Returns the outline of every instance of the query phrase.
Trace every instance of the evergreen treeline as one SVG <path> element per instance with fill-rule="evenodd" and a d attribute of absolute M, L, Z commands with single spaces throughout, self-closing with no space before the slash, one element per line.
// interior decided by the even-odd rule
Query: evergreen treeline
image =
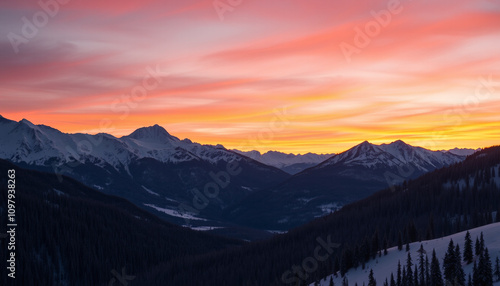
<path fill-rule="evenodd" d="M 214 250 L 220 250 L 232 245 L 241 245 L 240 241 L 197 232 L 167 223 L 140 209 L 123 199 L 106 195 L 85 186 L 70 178 L 65 178 L 61 184 L 55 175 L 21 169 L 0 159 L 0 196 L 1 232 L 5 234 L 7 191 L 7 169 L 16 169 L 16 195 L 15 199 L 17 223 L 16 234 L 16 280 L 7 277 L 5 263 L 7 259 L 7 247 L 0 243 L 0 260 L 4 261 L 0 274 L 0 285 L 44 286 L 49 285 L 107 285 L 114 276 L 110 271 L 114 270 L 121 275 L 123 266 L 127 275 L 137 276 L 156 265 L 173 260 L 180 260 L 186 255 L 203 253 Z M 134 279 L 128 285 L 134 285 Z M 122 285 L 118 281 L 113 285 Z"/>
<path fill-rule="evenodd" d="M 370 259 L 385 252 L 385 248 L 390 246 L 409 247 L 410 242 L 440 237 L 498 221 L 492 214 L 500 209 L 500 193 L 492 178 L 499 176 L 497 166 L 500 162 L 500 147 L 491 147 L 483 150 L 469 157 L 463 162 L 435 171 L 391 189 L 381 191 L 363 200 L 346 206 L 339 211 L 269 240 L 253 243 L 240 248 L 198 256 L 188 256 L 179 261 L 170 262 L 152 269 L 145 277 L 141 277 L 142 285 L 165 285 L 168 281 L 174 285 L 257 285 L 283 285 L 284 284 L 283 274 L 290 270 L 295 272 L 295 279 L 289 285 L 306 285 L 338 271 L 341 275 L 352 267 L 361 267 Z M 305 271 L 303 261 L 313 255 L 315 249 L 318 245 L 316 238 L 327 239 L 328 235 L 333 242 L 340 243 L 341 247 L 334 250 L 326 261 L 320 262 L 313 268 L 306 266 L 309 271 Z"/>
<path fill-rule="evenodd" d="M 477 244 L 475 255 L 471 252 L 472 248 L 472 242 L 469 231 L 467 232 L 464 244 L 463 260 L 459 245 L 450 240 L 447 251 L 443 259 L 443 271 L 441 271 L 440 263 L 433 249 L 430 265 L 426 250 L 421 245 L 418 251 L 419 256 L 414 269 L 412 259 L 409 252 L 403 271 L 400 261 L 396 270 L 391 273 L 390 280 L 386 280 L 383 285 L 388 286 L 443 286 L 447 285 L 460 286 L 492 286 L 494 281 L 500 281 L 500 268 L 497 257 L 497 263 L 494 271 L 493 269 L 488 250 L 485 246 L 485 242 L 482 233 L 480 239 L 476 238 Z M 473 274 L 466 277 L 462 266 L 466 265 L 474 263 Z M 375 277 L 371 269 L 368 279 L 370 285 L 376 285 Z M 397 279 L 395 279 L 394 273 L 397 273 Z"/>

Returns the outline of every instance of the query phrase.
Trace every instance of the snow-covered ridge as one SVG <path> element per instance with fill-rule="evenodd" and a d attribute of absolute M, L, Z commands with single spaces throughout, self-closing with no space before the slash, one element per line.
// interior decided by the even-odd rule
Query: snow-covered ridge
<path fill-rule="evenodd" d="M 322 162 L 335 155 L 336 154 L 321 154 L 309 153 L 301 155 L 302 154 L 289 154 L 276 151 L 269 151 L 263 154 L 258 151 L 246 151 L 232 150 L 238 153 L 246 156 L 257 161 L 267 165 L 272 166 L 279 168 L 283 168 L 295 164 L 318 164 Z"/>
<path fill-rule="evenodd" d="M 302 155 L 287 154 L 274 151 L 270 151 L 264 154 L 257 151 L 244 152 L 236 150 L 232 151 L 226 149 L 221 145 L 214 146 L 195 143 L 187 139 L 182 140 L 169 134 L 163 127 L 156 125 L 137 129 L 129 135 L 119 138 L 103 133 L 92 135 L 79 133 L 75 134 L 67 134 L 47 126 L 34 124 L 25 119 L 17 122 L 0 117 L 0 158 L 37 165 L 60 164 L 74 161 L 87 162 L 102 166 L 108 164 L 117 169 L 122 168 L 126 170 L 131 161 L 142 158 L 152 158 L 162 162 L 176 163 L 190 161 L 204 161 L 214 164 L 221 161 L 241 160 L 247 157 L 267 165 L 283 169 L 288 166 L 303 164 L 300 168 L 313 166 L 317 168 L 340 163 L 346 166 L 356 165 L 373 168 L 380 164 L 387 166 L 401 166 L 411 162 L 418 169 L 425 172 L 463 160 L 466 157 L 452 153 L 462 153 L 467 151 L 432 151 L 419 147 L 413 147 L 401 141 L 396 141 L 389 144 L 375 145 L 366 141 L 338 155 L 309 153 Z"/>
<path fill-rule="evenodd" d="M 227 161 L 240 160 L 244 157 L 226 149 L 222 146 L 203 145 L 194 143 L 187 139 L 181 140 L 171 135 L 162 127 L 158 125 L 140 128 L 129 135 L 119 138 L 103 133 L 92 135 L 79 133 L 75 134 L 67 134 L 47 126 L 34 124 L 25 119 L 17 122 L 0 117 L 0 158 L 6 159 L 16 162 L 23 162 L 36 165 L 59 164 L 75 161 L 84 162 L 89 162 L 99 165 L 109 164 L 115 168 L 122 168 L 126 169 L 132 160 L 143 158 L 152 158 L 162 162 L 175 163 L 196 160 L 201 160 L 216 163 L 220 161 Z"/>
<path fill-rule="evenodd" d="M 372 144 L 366 141 L 358 145 L 327 160 L 315 168 L 322 168 L 326 166 L 340 164 L 344 166 L 360 166 L 368 168 L 374 168 L 378 166 L 391 167 L 405 166 L 410 164 L 421 171 L 427 172 L 437 168 L 462 161 L 466 157 L 447 152 L 439 151 L 433 151 L 418 147 L 411 146 L 400 140 L 387 144 L 378 145 Z"/>
<path fill-rule="evenodd" d="M 446 150 L 442 150 L 442 152 L 448 152 L 456 155 L 463 156 L 468 156 L 473 154 L 481 150 L 481 148 L 477 149 L 461 148 L 452 148 L 454 149 Z"/>

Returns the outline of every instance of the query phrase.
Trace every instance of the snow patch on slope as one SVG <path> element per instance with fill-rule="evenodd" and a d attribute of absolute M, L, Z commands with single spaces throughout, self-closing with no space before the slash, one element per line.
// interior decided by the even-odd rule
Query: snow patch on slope
<path fill-rule="evenodd" d="M 159 194 L 149 189 L 144 186 L 141 187 L 147 192 L 151 194 L 156 196 L 160 196 Z"/>
<path fill-rule="evenodd" d="M 182 213 L 177 210 L 168 209 L 159 207 L 155 205 L 151 204 L 144 204 L 144 205 L 152 208 L 158 211 L 174 217 L 184 218 L 185 219 L 193 220 L 208 221 L 205 219 L 196 217 L 192 215 L 190 215 L 186 213 Z"/>

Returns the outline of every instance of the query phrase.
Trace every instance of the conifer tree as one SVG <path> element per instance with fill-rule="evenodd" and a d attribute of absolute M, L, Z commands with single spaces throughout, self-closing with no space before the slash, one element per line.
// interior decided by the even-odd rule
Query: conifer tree
<path fill-rule="evenodd" d="M 425 260 L 424 255 L 425 251 L 422 244 L 421 245 L 419 251 L 419 276 L 418 274 L 419 281 L 418 285 L 424 286 L 425 284 Z"/>
<path fill-rule="evenodd" d="M 448 246 L 448 249 L 445 255 L 443 263 L 444 273 L 444 280 L 447 284 L 448 282 L 453 283 L 454 279 L 456 276 L 455 268 L 457 263 L 456 262 L 455 249 L 454 244 L 452 239 L 451 239 Z"/>
<path fill-rule="evenodd" d="M 407 286 L 417 286 L 415 285 L 414 284 L 414 280 L 412 267 L 413 265 L 411 256 L 410 252 L 408 252 L 407 261 L 406 277 L 407 276 L 406 282 Z"/>
<path fill-rule="evenodd" d="M 479 285 L 479 273 L 476 261 L 474 261 L 473 269 L 473 273 L 472 278 L 473 285 Z"/>
<path fill-rule="evenodd" d="M 401 265 L 400 261 L 398 261 L 397 276 L 396 285 L 398 286 L 402 286 L 402 278 Z"/>
<path fill-rule="evenodd" d="M 419 278 L 419 273 L 417 265 L 415 265 L 414 268 L 414 274 L 413 272 L 414 280 L 413 285 L 415 286 L 419 286 L 419 281 L 418 276 Z"/>
<path fill-rule="evenodd" d="M 480 259 L 479 266 L 478 264 L 478 269 L 480 277 L 479 277 L 481 285 L 488 286 L 494 285 L 493 284 L 493 276 L 492 265 L 489 254 L 488 248 L 485 248 L 483 254 Z"/>
<path fill-rule="evenodd" d="M 402 274 L 401 286 L 408 286 L 407 277 L 406 270 L 407 269 L 403 267 Z"/>
<path fill-rule="evenodd" d="M 474 263 L 473 274 L 473 283 L 474 285 L 489 286 L 493 285 L 493 274 L 491 266 L 491 259 L 490 261 L 489 253 L 487 248 L 485 248 L 483 252 L 480 256 L 479 258 L 479 262 L 476 267 L 476 263 Z"/>
<path fill-rule="evenodd" d="M 500 261 L 498 257 L 497 256 L 496 261 L 494 274 L 496 277 L 496 281 L 500 281 Z"/>
<path fill-rule="evenodd" d="M 472 263 L 473 259 L 472 240 L 469 232 L 468 230 L 465 237 L 464 250 L 464 262 L 466 262 L 468 264 Z"/>
<path fill-rule="evenodd" d="M 334 286 L 333 278 L 331 277 L 330 276 L 329 286 Z"/>
<path fill-rule="evenodd" d="M 483 253 L 485 248 L 485 243 L 484 239 L 483 232 L 481 232 L 480 237 L 480 249 L 481 253 Z"/>
<path fill-rule="evenodd" d="M 431 266 L 430 281 L 429 285 L 432 286 L 442 286 L 444 285 L 441 272 L 439 261 L 437 257 L 436 258 L 436 253 L 434 249 L 433 252 L 431 260 Z"/>
<path fill-rule="evenodd" d="M 390 286 L 396 286 L 396 282 L 394 278 L 394 274 L 392 273 L 391 272 L 390 282 Z"/>
<path fill-rule="evenodd" d="M 457 243 L 455 250 L 455 278 L 452 280 L 458 285 L 465 286 L 465 275 L 461 262 L 462 262 L 460 248 L 458 244 Z"/>
<path fill-rule="evenodd" d="M 429 266 L 430 268 L 429 261 L 427 254 L 426 253 L 425 264 L 425 281 L 424 285 L 428 285 L 430 282 L 430 271 Z"/>
<path fill-rule="evenodd" d="M 475 247 L 475 253 L 476 257 L 479 257 L 481 254 L 481 245 L 479 240 L 476 236 Z"/>

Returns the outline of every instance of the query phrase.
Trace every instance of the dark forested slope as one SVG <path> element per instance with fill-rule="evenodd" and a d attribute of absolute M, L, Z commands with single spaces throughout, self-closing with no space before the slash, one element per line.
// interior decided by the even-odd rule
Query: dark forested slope
<path fill-rule="evenodd" d="M 121 275 L 123 266 L 127 275 L 138 276 L 143 272 L 163 262 L 175 261 L 187 255 L 198 254 L 242 244 L 242 242 L 194 231 L 167 223 L 140 209 L 124 199 L 103 194 L 87 187 L 70 178 L 59 181 L 57 175 L 22 169 L 4 160 L 0 160 L 0 212 L 2 219 L 0 232 L 5 234 L 7 195 L 7 174 L 9 169 L 15 170 L 16 195 L 15 199 L 17 224 L 16 235 L 16 279 L 7 278 L 5 266 L 0 271 L 0 285 L 107 285 L 113 279 L 117 279 L 112 270 Z M 0 248 L 0 260 L 7 261 L 6 246 L 2 244 Z M 132 280 L 129 284 L 134 285 Z"/>

